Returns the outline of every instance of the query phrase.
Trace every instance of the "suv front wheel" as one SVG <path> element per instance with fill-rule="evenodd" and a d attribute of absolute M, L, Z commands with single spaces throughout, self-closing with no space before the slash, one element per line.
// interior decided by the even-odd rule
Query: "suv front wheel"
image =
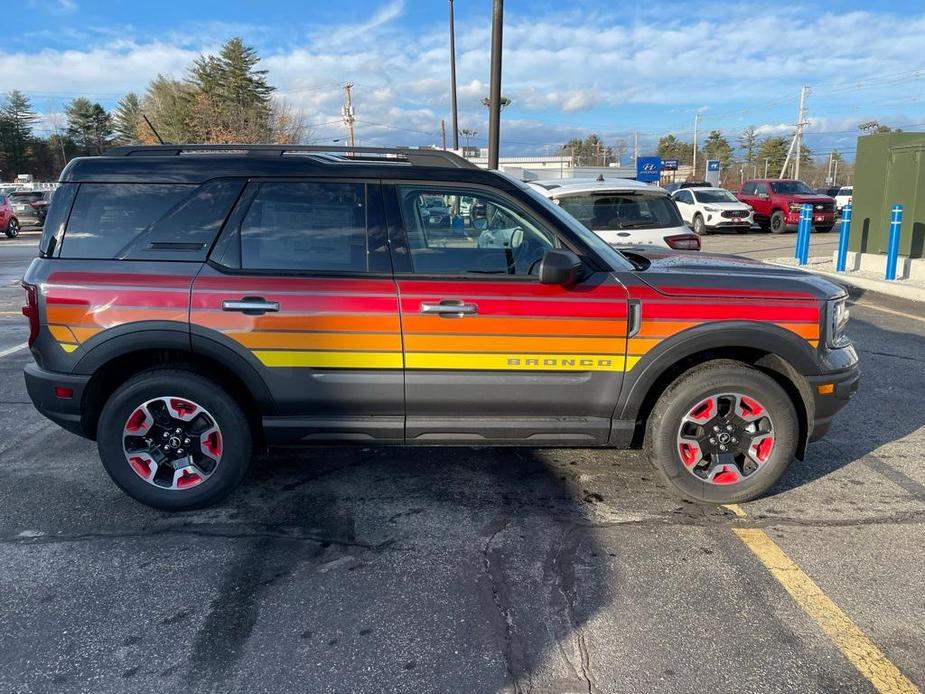
<path fill-rule="evenodd" d="M 98 449 L 104 468 L 116 484 L 135 500 L 158 509 L 178 511 L 204 507 L 218 502 L 237 487 L 247 471 L 252 453 L 252 438 L 248 421 L 237 402 L 216 383 L 193 372 L 180 369 L 156 368 L 139 373 L 122 384 L 105 403 L 97 428 Z"/>
<path fill-rule="evenodd" d="M 716 360 L 692 369 L 675 381 L 660 397 L 648 419 L 646 437 L 646 450 L 650 459 L 663 475 L 684 497 L 700 502 L 720 504 L 743 502 L 758 497 L 774 484 L 787 468 L 796 450 L 799 428 L 795 409 L 787 393 L 768 375 L 742 363 L 730 360 Z"/>

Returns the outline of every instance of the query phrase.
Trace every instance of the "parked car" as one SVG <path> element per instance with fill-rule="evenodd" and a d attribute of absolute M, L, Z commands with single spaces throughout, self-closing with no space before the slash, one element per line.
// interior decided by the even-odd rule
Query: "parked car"
<path fill-rule="evenodd" d="M 834 197 L 837 211 L 840 212 L 845 205 L 852 203 L 853 191 L 853 186 L 844 186 L 839 188 Z"/>
<path fill-rule="evenodd" d="M 818 187 L 814 189 L 814 192 L 820 195 L 823 195 L 834 198 L 840 188 L 837 186 L 825 186 L 823 187 Z"/>
<path fill-rule="evenodd" d="M 729 228 L 745 234 L 753 225 L 753 213 L 751 207 L 740 201 L 731 193 L 724 189 L 709 187 L 683 189 L 676 191 L 672 196 L 684 221 L 699 235 L 704 235 L 712 231 Z"/>
<path fill-rule="evenodd" d="M 31 207 L 35 210 L 35 214 L 38 220 L 38 225 L 44 225 L 45 219 L 47 215 L 47 210 L 55 191 L 53 190 L 44 190 L 40 198 L 30 203 Z"/>
<path fill-rule="evenodd" d="M 681 250 L 700 250 L 700 239 L 687 228 L 669 194 L 664 189 L 629 179 L 596 180 L 592 179 L 557 179 L 548 181 L 537 181 L 530 184 L 541 194 L 553 201 L 613 247 L 624 247 L 638 245 L 652 245 Z"/>
<path fill-rule="evenodd" d="M 794 230 L 798 227 L 801 206 L 807 202 L 813 205 L 813 224 L 816 231 L 829 232 L 835 223 L 835 200 L 831 197 L 817 194 L 802 181 L 785 179 L 749 179 L 743 183 L 735 197 L 753 208 L 755 221 L 764 228 L 770 229 L 771 233 L 780 233 Z"/>
<path fill-rule="evenodd" d="M 39 246 L 23 282 L 32 354 L 25 376 L 28 393 L 39 411 L 68 430 L 96 441 L 103 466 L 116 484 L 137 501 L 162 509 L 189 509 L 215 503 L 240 484 L 255 450 L 282 444 L 500 445 L 625 447 L 642 444 L 666 480 L 686 497 L 709 503 L 738 503 L 765 492 L 809 443 L 821 437 L 858 386 L 858 357 L 847 336 L 847 296 L 843 288 L 822 278 L 754 260 L 639 246 L 619 252 L 536 189 L 446 151 L 236 145 L 172 145 L 116 148 L 103 157 L 73 159 L 64 169 Z M 471 212 L 484 208 L 452 244 L 432 227 L 421 201 L 434 196 L 469 197 Z M 665 194 L 652 199 L 678 214 Z M 501 231 L 489 244 L 480 243 L 487 231 Z M 204 149 L 213 156 L 181 156 Z"/>
<path fill-rule="evenodd" d="M 14 238 L 18 236 L 20 229 L 20 224 L 14 212 L 13 207 L 6 195 L 0 195 L 0 228 L 7 238 Z"/>
<path fill-rule="evenodd" d="M 40 190 L 23 190 L 11 193 L 8 197 L 21 226 L 29 226 L 42 225 L 44 218 L 39 211 L 33 204 L 43 199 L 45 192 Z"/>

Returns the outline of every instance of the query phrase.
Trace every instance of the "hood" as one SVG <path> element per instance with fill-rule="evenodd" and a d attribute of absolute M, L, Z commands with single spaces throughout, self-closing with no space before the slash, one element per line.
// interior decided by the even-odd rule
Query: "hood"
<path fill-rule="evenodd" d="M 745 298 L 810 299 L 827 299 L 846 295 L 845 289 L 840 285 L 797 268 L 770 265 L 748 257 L 701 252 L 693 253 L 650 247 L 635 247 L 624 251 L 648 263 L 647 268 L 636 271 L 636 276 L 658 292 L 668 296 L 692 296 L 715 297 L 719 293 Z"/>
<path fill-rule="evenodd" d="M 826 195 L 816 194 L 796 194 L 792 195 L 784 195 L 796 202 L 804 203 L 817 203 L 834 202 L 834 198 Z"/>
<path fill-rule="evenodd" d="M 713 207 L 724 210 L 737 209 L 746 209 L 749 207 L 746 203 L 739 201 L 725 201 L 723 202 L 706 202 L 702 203 L 704 206 Z"/>

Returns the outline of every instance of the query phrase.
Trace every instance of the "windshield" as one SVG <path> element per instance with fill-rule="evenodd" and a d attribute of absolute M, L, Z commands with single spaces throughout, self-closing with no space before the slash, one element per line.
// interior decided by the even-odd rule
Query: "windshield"
<path fill-rule="evenodd" d="M 801 181 L 774 181 L 770 183 L 773 193 L 782 194 L 814 194 L 813 190 L 809 188 L 806 184 Z"/>
<path fill-rule="evenodd" d="M 632 264 L 627 260 L 620 253 L 605 242 L 598 236 L 587 229 L 572 216 L 550 200 L 528 185 L 517 182 L 518 187 L 536 204 L 560 221 L 563 225 L 567 227 L 589 247 L 601 256 L 603 260 L 609 264 L 612 269 L 632 269 Z"/>
<path fill-rule="evenodd" d="M 611 192 L 575 193 L 558 198 L 561 207 L 592 231 L 600 231 L 620 229 L 646 229 L 680 227 L 683 223 L 675 205 L 668 196 L 660 195 L 651 195 L 639 193 Z"/>
<path fill-rule="evenodd" d="M 738 202 L 734 195 L 725 189 L 697 189 L 692 191 L 698 202 L 707 203 L 734 202 Z"/>
<path fill-rule="evenodd" d="M 853 187 L 843 187 L 839 189 L 837 195 L 842 196 L 851 195 L 853 191 Z"/>

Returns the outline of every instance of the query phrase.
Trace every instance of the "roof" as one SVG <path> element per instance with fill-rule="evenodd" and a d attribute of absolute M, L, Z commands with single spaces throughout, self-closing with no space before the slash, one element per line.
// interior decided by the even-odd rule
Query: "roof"
<path fill-rule="evenodd" d="M 327 147 L 292 145 L 170 145 L 118 147 L 101 156 L 74 159 L 65 168 L 60 177 L 61 182 L 123 182 L 200 183 L 218 177 L 280 176 L 284 177 L 334 175 L 341 177 L 397 178 L 466 181 L 498 184 L 498 174 L 480 168 L 452 152 L 429 149 L 354 147 Z"/>
<path fill-rule="evenodd" d="M 668 194 L 664 189 L 631 179 L 615 178 L 601 181 L 594 179 L 554 179 L 531 181 L 530 185 L 536 188 L 539 192 L 548 197 L 556 197 L 566 194 L 575 194 L 591 192 L 607 192 L 644 191 L 653 194 Z"/>

